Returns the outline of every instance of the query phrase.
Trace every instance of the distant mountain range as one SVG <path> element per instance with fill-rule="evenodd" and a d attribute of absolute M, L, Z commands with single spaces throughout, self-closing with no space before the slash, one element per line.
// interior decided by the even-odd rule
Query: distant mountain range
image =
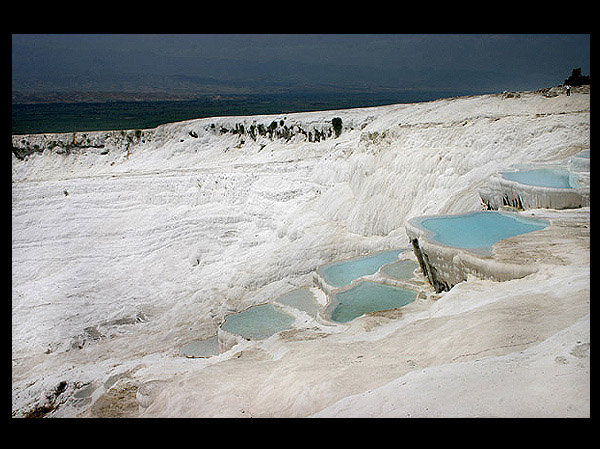
<path fill-rule="evenodd" d="M 551 85 L 545 77 L 486 70 L 458 70 L 414 69 L 391 67 L 376 70 L 370 67 L 333 64 L 322 61 L 307 63 L 281 60 L 264 62 L 158 55 L 150 52 L 107 50 L 84 51 L 39 49 L 13 45 L 12 72 L 12 103 L 162 100 L 181 100 L 222 95 L 318 93 L 357 93 L 422 90 L 434 91 L 465 90 L 477 94 L 493 91 L 534 89 Z"/>

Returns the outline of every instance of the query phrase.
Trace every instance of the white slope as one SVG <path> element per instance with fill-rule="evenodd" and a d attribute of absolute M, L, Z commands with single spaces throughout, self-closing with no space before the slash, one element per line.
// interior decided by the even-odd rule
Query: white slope
<path fill-rule="evenodd" d="M 486 417 L 519 418 L 584 418 L 590 416 L 590 324 L 588 315 L 571 326 L 561 331 L 539 344 L 520 351 L 501 356 L 482 357 L 473 361 L 451 363 L 412 371 L 379 388 L 345 398 L 313 415 L 316 418 L 346 417 L 415 418 L 424 417 L 453 418 Z"/>
<path fill-rule="evenodd" d="M 590 147 L 590 98 L 584 93 L 549 98 L 537 93 L 521 93 L 519 98 L 491 95 L 440 100 L 432 102 L 346 110 L 261 116 L 209 118 L 169 124 L 143 131 L 137 141 L 118 131 L 77 134 L 78 148 L 65 155 L 48 143 L 73 141 L 73 136 L 13 136 L 13 144 L 47 149 L 20 159 L 12 157 L 12 319 L 13 415 L 19 416 L 36 406 L 49 405 L 55 409 L 49 416 L 137 416 L 136 389 L 148 381 L 158 381 L 164 390 L 141 416 L 247 416 L 251 408 L 257 416 L 308 416 L 348 396 L 383 386 L 416 367 L 389 368 L 401 329 L 364 331 L 369 316 L 347 327 L 307 323 L 320 331 L 307 336 L 246 347 L 244 358 L 234 350 L 209 360 L 179 358 L 177 349 L 195 339 L 212 336 L 225 314 L 271 300 L 295 287 L 312 284 L 312 271 L 322 263 L 360 253 L 408 245 L 403 222 L 416 215 L 463 212 L 480 209 L 478 191 L 492 174 L 513 164 L 560 161 Z M 573 313 L 541 323 L 537 344 L 586 315 L 585 301 L 589 294 L 589 260 L 551 275 L 564 285 L 575 275 L 584 279 L 572 289 L 579 305 Z M 373 377 L 367 368 L 354 371 L 345 354 L 333 349 L 331 340 L 363 341 L 373 339 L 389 369 L 382 369 L 372 357 L 362 359 L 383 374 Z M 290 139 L 251 138 L 218 131 L 261 123 L 267 126 L 274 120 L 296 130 Z M 341 135 L 310 143 L 298 130 L 327 132 L 333 117 L 341 117 L 344 129 Z M 519 281 L 541 296 L 549 285 L 535 278 Z M 426 365 L 446 362 L 428 341 L 432 356 Z M 501 283 L 483 283 L 490 292 L 505 288 Z M 369 408 L 371 414 L 388 413 L 382 406 Z M 342 368 L 355 378 L 346 385 Z M 407 319 L 391 320 L 400 328 Z M 451 297 L 460 302 L 460 288 Z M 294 392 L 295 400 L 281 400 Z M 213 391 L 199 387 L 209 382 Z M 121 396 L 111 396 L 119 387 Z"/>

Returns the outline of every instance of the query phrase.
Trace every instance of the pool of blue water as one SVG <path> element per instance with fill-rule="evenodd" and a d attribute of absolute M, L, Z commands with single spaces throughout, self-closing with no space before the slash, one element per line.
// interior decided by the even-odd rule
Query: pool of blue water
<path fill-rule="evenodd" d="M 500 172 L 503 178 L 523 184 L 542 187 L 559 188 L 566 188 L 568 189 L 577 187 L 577 176 L 563 169 L 555 168 L 539 168 L 535 169 L 523 170 L 518 171 Z"/>
<path fill-rule="evenodd" d="M 196 340 L 189 343 L 182 347 L 180 351 L 182 355 L 193 358 L 200 357 L 208 357 L 219 354 L 218 338 L 215 336 L 207 339 L 201 340 Z"/>
<path fill-rule="evenodd" d="M 227 316 L 221 328 L 227 331 L 249 339 L 261 339 L 266 338 L 278 332 L 291 328 L 295 320 L 293 316 L 284 312 L 279 308 L 271 304 L 264 304 L 252 307 L 242 312 Z"/>
<path fill-rule="evenodd" d="M 312 292 L 307 288 L 298 288 L 282 295 L 276 299 L 276 302 L 292 307 L 305 312 L 314 318 L 317 314 L 319 306 Z"/>
<path fill-rule="evenodd" d="M 336 322 L 345 323 L 367 313 L 398 308 L 406 305 L 414 301 L 416 297 L 415 291 L 393 286 L 367 281 L 359 281 L 354 287 L 345 291 L 336 293 L 334 296 L 338 303 L 331 315 L 331 319 Z"/>
<path fill-rule="evenodd" d="M 550 224 L 546 220 L 523 217 L 513 214 L 494 211 L 485 211 L 460 215 L 425 218 L 420 221 L 420 225 L 427 230 L 433 231 L 434 235 L 430 236 L 430 239 L 445 245 L 468 249 L 489 250 L 494 243 L 506 238 L 543 229 Z"/>
<path fill-rule="evenodd" d="M 405 280 L 410 279 L 413 275 L 414 270 L 418 267 L 417 263 L 411 260 L 403 260 L 386 265 L 381 268 L 381 273 L 385 275 L 394 279 L 401 280 Z"/>
<path fill-rule="evenodd" d="M 343 261 L 331 263 L 319 269 L 319 273 L 325 280 L 328 284 L 334 287 L 342 287 L 351 283 L 351 281 L 360 277 L 376 273 L 382 266 L 397 260 L 399 254 L 406 250 L 404 249 L 379 252 L 371 255 Z"/>

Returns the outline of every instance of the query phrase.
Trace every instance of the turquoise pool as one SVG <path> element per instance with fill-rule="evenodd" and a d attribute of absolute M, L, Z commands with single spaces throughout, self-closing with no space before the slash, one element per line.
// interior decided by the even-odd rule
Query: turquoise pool
<path fill-rule="evenodd" d="M 538 219 L 522 217 L 517 215 L 495 211 L 484 211 L 458 215 L 454 215 L 425 218 L 420 221 L 420 226 L 435 233 L 429 239 L 439 243 L 450 246 L 468 249 L 480 249 L 487 250 L 491 248 L 494 243 L 506 238 L 543 229 L 549 225 L 549 221 Z"/>
<path fill-rule="evenodd" d="M 406 249 L 397 250 L 383 251 L 372 255 L 355 258 L 347 261 L 335 262 L 327 265 L 319 269 L 319 273 L 325 280 L 329 284 L 334 287 L 342 287 L 351 283 L 351 281 L 360 277 L 376 273 L 383 265 L 390 263 L 398 259 L 398 255 Z"/>
<path fill-rule="evenodd" d="M 334 294 L 338 303 L 331 315 L 331 319 L 337 322 L 344 323 L 352 320 L 366 313 L 392 309 L 401 307 L 414 301 L 416 297 L 416 291 L 406 289 L 368 281 L 359 281 L 356 286 L 348 290 Z"/>
<path fill-rule="evenodd" d="M 312 292 L 307 288 L 300 288 L 291 291 L 277 298 L 276 302 L 292 307 L 305 312 L 314 318 L 317 314 L 319 306 Z"/>
<path fill-rule="evenodd" d="M 381 273 L 391 278 L 399 280 L 405 280 L 410 279 L 413 275 L 414 270 L 418 267 L 417 263 L 411 260 L 402 260 L 397 262 L 386 265 L 381 268 Z"/>
<path fill-rule="evenodd" d="M 264 339 L 276 333 L 290 328 L 296 319 L 293 316 L 284 312 L 272 304 L 264 304 L 252 307 L 242 312 L 227 316 L 221 327 L 222 329 L 231 333 L 236 334 L 248 339 Z"/>
<path fill-rule="evenodd" d="M 577 176 L 564 169 L 552 168 L 536 168 L 538 169 L 533 169 L 518 171 L 501 172 L 501 176 L 506 179 L 522 184 L 542 187 L 559 188 L 574 188 L 578 186 L 577 182 L 578 178 Z"/>

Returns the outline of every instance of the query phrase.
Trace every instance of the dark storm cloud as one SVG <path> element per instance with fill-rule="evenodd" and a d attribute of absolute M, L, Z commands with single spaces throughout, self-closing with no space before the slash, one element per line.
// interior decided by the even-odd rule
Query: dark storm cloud
<path fill-rule="evenodd" d="M 247 79 L 293 83 L 304 85 L 332 83 L 343 86 L 359 86 L 365 88 L 409 88 L 413 87 L 493 89 L 532 89 L 560 83 L 576 67 L 581 67 L 584 74 L 590 74 L 590 35 L 478 35 L 474 34 L 460 35 L 328 35 L 166 35 L 91 35 L 13 35 L 13 87 L 15 79 L 41 78 L 55 81 L 62 77 L 117 78 L 127 75 L 189 76 L 242 81 Z"/>

